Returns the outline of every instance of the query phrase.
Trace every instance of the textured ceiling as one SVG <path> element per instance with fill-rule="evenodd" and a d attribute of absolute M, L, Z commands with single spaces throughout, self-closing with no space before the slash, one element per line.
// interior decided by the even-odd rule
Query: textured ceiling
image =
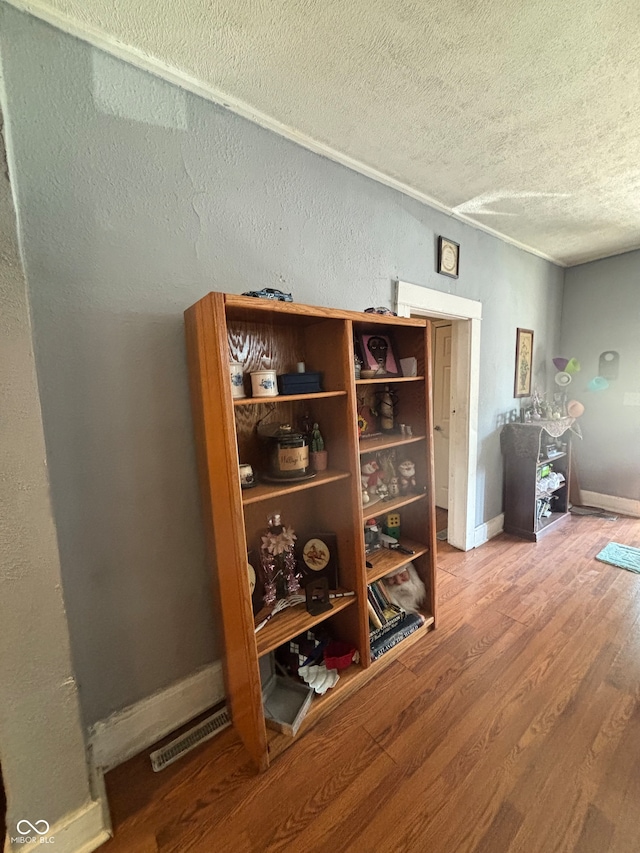
<path fill-rule="evenodd" d="M 636 0 L 519 0 L 349 0 L 29 0 L 9 0 L 72 32 L 178 80 L 235 108 L 308 144 L 313 141 L 355 162 L 357 168 L 405 186 L 410 192 L 566 266 L 640 247 L 640 3 Z"/>

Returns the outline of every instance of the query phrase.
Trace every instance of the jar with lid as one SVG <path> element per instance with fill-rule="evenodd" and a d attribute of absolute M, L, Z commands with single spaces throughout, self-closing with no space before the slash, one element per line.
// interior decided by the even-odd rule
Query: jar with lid
<path fill-rule="evenodd" d="M 258 427 L 258 434 L 267 442 L 269 466 L 268 474 L 269 478 L 280 480 L 293 480 L 303 478 L 309 475 L 309 448 L 308 437 L 295 429 L 288 423 L 280 424 L 275 423 Z"/>

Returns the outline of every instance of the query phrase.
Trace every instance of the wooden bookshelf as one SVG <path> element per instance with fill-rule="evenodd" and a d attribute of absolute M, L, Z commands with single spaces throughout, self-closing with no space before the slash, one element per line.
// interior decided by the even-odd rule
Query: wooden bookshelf
<path fill-rule="evenodd" d="M 431 332 L 428 320 L 381 316 L 211 292 L 185 312 L 191 394 L 203 514 L 213 575 L 216 616 L 221 619 L 224 641 L 226 691 L 234 726 L 259 770 L 265 770 L 276 755 L 290 743 L 292 738 L 266 731 L 259 662 L 284 643 L 319 624 L 358 651 L 360 662 L 342 673 L 339 682 L 322 698 L 315 697 L 301 733 L 361 686 L 387 662 L 426 635 L 435 624 L 436 608 L 431 395 Z M 268 513 L 281 512 L 283 522 L 304 536 L 313 529 L 336 534 L 340 587 L 354 592 L 354 596 L 332 599 L 332 610 L 312 617 L 303 603 L 276 614 L 257 634 L 246 566 L 248 551 L 259 551 Z M 427 589 L 428 622 L 371 666 L 366 585 L 412 559 Z M 266 450 L 257 433 L 259 423 L 295 423 L 304 413 L 320 424 L 329 456 L 329 468 L 310 479 L 275 483 L 260 481 L 266 467 Z M 247 388 L 250 372 L 268 367 L 279 374 L 291 372 L 303 360 L 309 370 L 323 373 L 323 392 L 262 398 L 233 399 L 229 363 L 241 362 Z M 417 492 L 363 507 L 360 467 L 364 456 L 393 453 L 416 464 Z M 389 334 L 396 359 L 415 357 L 418 376 L 354 380 L 354 340 L 365 334 Z M 409 437 L 396 433 L 358 440 L 358 411 L 361 395 L 392 385 L 398 398 L 398 423 L 409 424 L 415 434 Z M 373 555 L 373 569 L 366 569 L 363 522 L 372 516 L 396 511 L 402 512 L 403 541 L 417 552 L 412 556 L 390 551 Z M 251 463 L 260 483 L 252 489 L 241 490 L 238 463 Z"/>

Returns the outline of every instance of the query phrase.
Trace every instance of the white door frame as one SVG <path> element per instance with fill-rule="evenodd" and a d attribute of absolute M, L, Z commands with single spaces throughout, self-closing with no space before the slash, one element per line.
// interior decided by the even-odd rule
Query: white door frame
<path fill-rule="evenodd" d="M 450 437 L 449 470 L 448 542 L 464 552 L 475 547 L 476 490 L 480 344 L 482 303 L 398 280 L 396 299 L 398 315 L 448 319 L 452 321 L 451 427 Z"/>
<path fill-rule="evenodd" d="M 449 328 L 451 337 L 453 333 L 453 322 L 448 319 L 435 319 L 432 324 L 432 402 L 434 431 L 438 428 L 436 414 L 436 391 L 440 390 L 439 385 L 443 378 L 436 370 L 438 358 L 437 349 L 437 338 L 439 330 Z M 447 457 L 446 464 L 446 484 L 443 478 L 438 479 L 438 455 L 437 446 L 438 440 L 434 433 L 434 486 L 436 507 L 441 506 L 437 503 L 439 487 L 446 485 L 447 499 L 445 503 L 448 510 L 449 467 L 450 433 L 450 426 L 449 419 L 452 408 L 451 401 L 451 393 L 449 393 L 447 404 L 447 418 L 446 453 Z M 441 428 L 440 436 L 444 441 L 444 433 Z"/>

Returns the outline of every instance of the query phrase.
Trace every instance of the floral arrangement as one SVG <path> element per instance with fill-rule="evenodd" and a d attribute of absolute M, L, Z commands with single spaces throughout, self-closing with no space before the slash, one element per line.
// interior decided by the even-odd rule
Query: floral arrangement
<path fill-rule="evenodd" d="M 292 527 L 283 527 L 279 533 L 275 533 L 270 530 L 262 537 L 262 549 L 273 556 L 281 555 L 288 551 L 294 544 L 297 538 Z"/>

